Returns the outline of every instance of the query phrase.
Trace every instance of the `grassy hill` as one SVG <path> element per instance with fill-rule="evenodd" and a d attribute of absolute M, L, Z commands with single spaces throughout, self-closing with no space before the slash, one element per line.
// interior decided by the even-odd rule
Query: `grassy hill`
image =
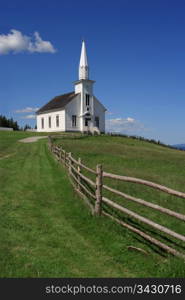
<path fill-rule="evenodd" d="M 47 141 L 43 140 L 30 144 L 23 144 L 18 142 L 19 139 L 36 134 L 20 132 L 0 132 L 0 268 L 0 277 L 7 277 L 184 277 L 184 265 L 182 260 L 168 256 L 135 235 L 104 217 L 99 218 L 92 216 L 83 202 L 75 193 L 70 183 L 65 169 L 56 162 L 47 147 Z M 124 175 L 139 177 L 161 183 L 178 190 L 185 192 L 184 180 L 185 176 L 185 171 L 183 167 L 185 152 L 171 149 L 127 138 L 113 137 L 89 137 L 80 139 L 62 138 L 62 144 L 67 151 L 72 151 L 75 157 L 80 156 L 87 165 L 94 167 L 98 163 L 102 163 L 106 171 Z M 154 202 L 183 213 L 185 209 L 184 200 L 169 196 L 138 185 L 126 184 L 110 181 L 111 186 L 119 186 L 119 189 L 136 196 Z M 150 217 L 180 233 L 184 232 L 183 226 L 177 221 L 150 210 Z M 149 253 L 148 257 L 141 253 L 133 252 L 128 250 L 129 245 L 145 249 Z M 123 201 L 124 205 L 137 211 L 141 209 L 134 204 L 115 198 L 115 201 Z M 148 214 L 147 208 L 142 208 L 142 215 Z M 150 229 L 144 226 L 146 231 Z M 177 247 L 181 247 L 180 243 Z"/>

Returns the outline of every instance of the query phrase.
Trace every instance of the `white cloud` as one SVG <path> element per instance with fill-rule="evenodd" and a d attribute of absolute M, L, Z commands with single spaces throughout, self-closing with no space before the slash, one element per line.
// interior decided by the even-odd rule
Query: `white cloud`
<path fill-rule="evenodd" d="M 21 119 L 36 119 L 36 115 L 32 114 L 28 115 L 26 115 L 21 117 Z"/>
<path fill-rule="evenodd" d="M 125 134 L 134 135 L 140 134 L 144 132 L 146 130 L 144 126 L 140 121 L 136 120 L 133 118 L 128 117 L 126 118 L 121 118 L 107 119 L 106 122 L 106 131 L 109 132 L 121 133 Z"/>
<path fill-rule="evenodd" d="M 132 118 L 129 117 L 125 120 L 127 120 L 127 122 L 132 123 L 136 121 Z"/>
<path fill-rule="evenodd" d="M 34 43 L 30 43 L 28 51 L 29 50 L 31 52 L 40 52 L 38 53 L 46 52 L 55 53 L 56 51 L 52 45 L 49 41 L 43 41 L 38 32 L 36 32 L 34 33 L 35 41 Z"/>
<path fill-rule="evenodd" d="M 13 52 L 13 53 L 28 52 L 32 53 L 35 52 L 41 53 L 44 52 L 54 53 L 57 51 L 56 50 L 51 43 L 52 42 L 42 40 L 38 32 L 35 32 L 32 37 L 27 36 L 22 34 L 20 31 L 13 29 L 7 35 L 1 34 L 0 37 L 0 54 L 7 54 Z"/>
<path fill-rule="evenodd" d="M 26 108 L 18 110 L 15 110 L 15 113 L 24 113 L 35 112 L 40 108 L 36 107 L 38 108 L 30 107 L 26 107 Z"/>

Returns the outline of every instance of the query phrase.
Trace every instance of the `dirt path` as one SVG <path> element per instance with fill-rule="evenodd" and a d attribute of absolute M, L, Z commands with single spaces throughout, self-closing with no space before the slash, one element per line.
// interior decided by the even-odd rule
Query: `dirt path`
<path fill-rule="evenodd" d="M 14 154 L 11 154 L 0 157 L 0 160 L 8 158 L 15 155 L 17 153 L 12 153 Z"/>
<path fill-rule="evenodd" d="M 30 143 L 38 141 L 40 139 L 47 138 L 47 136 L 33 136 L 35 137 L 30 137 L 19 140 L 19 142 L 26 143 Z"/>

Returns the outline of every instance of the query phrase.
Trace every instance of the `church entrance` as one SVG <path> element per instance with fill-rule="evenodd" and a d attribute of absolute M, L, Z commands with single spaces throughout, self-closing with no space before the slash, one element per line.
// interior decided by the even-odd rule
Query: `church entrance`
<path fill-rule="evenodd" d="M 85 127 L 89 127 L 90 126 L 91 118 L 85 118 Z"/>

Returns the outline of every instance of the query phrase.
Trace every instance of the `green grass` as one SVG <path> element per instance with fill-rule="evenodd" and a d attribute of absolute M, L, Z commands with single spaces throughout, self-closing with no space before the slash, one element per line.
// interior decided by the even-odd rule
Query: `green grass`
<path fill-rule="evenodd" d="M 148 243 L 106 218 L 93 217 L 84 203 L 75 193 L 70 183 L 65 169 L 56 162 L 48 150 L 46 140 L 42 140 L 31 144 L 23 144 L 18 142 L 19 139 L 36 134 L 20 132 L 0 132 L 0 277 L 7 277 L 184 277 L 184 266 L 182 260 L 157 252 L 155 247 L 151 247 Z M 160 147 L 150 144 L 127 139 L 104 137 L 93 137 L 81 139 L 63 139 L 63 144 L 68 151 L 73 151 L 75 156 L 81 156 L 86 164 L 92 167 L 101 162 L 107 170 L 118 174 L 133 175 L 169 185 L 174 188 L 184 191 L 183 180 L 185 173 L 182 166 L 185 153 Z M 148 256 L 127 250 L 129 245 L 142 248 L 148 251 Z M 176 205 L 172 198 L 169 205 L 181 211 L 184 207 L 182 199 L 176 199 Z M 142 190 L 134 188 L 132 194 L 137 194 Z M 181 227 L 174 222 L 175 226 L 181 231 Z M 168 198 L 163 199 L 168 205 Z M 159 201 L 163 201 L 162 195 Z"/>
<path fill-rule="evenodd" d="M 62 144 L 67 151 L 73 151 L 72 155 L 76 157 L 81 157 L 84 164 L 93 168 L 100 162 L 103 166 L 104 170 L 111 173 L 129 176 L 136 177 L 148 180 L 185 192 L 184 182 L 185 174 L 185 170 L 182 166 L 185 156 L 185 152 L 171 149 L 143 141 L 136 140 L 131 138 L 119 137 L 102 136 L 100 137 L 86 137 L 75 139 L 66 138 L 56 140 L 57 143 Z M 164 193 L 142 185 L 130 183 L 124 183 L 116 180 L 108 179 L 104 179 L 105 183 L 123 192 L 134 196 L 157 204 L 183 214 L 185 213 L 185 207 L 184 200 Z M 127 208 L 132 210 L 158 223 L 184 235 L 185 229 L 184 222 L 178 220 L 172 217 L 163 214 L 150 208 L 145 207 L 133 202 L 124 199 L 109 192 L 104 191 L 104 195 Z M 167 237 L 169 246 L 175 246 L 180 251 L 184 251 L 184 245 L 172 238 L 152 229 L 152 234 L 160 240 L 166 243 Z M 150 234 L 152 228 L 142 224 L 135 223 L 139 228 Z M 127 216 L 123 216 L 123 220 L 133 224 L 133 220 L 130 220 Z M 87 172 L 85 174 L 91 175 Z"/>

